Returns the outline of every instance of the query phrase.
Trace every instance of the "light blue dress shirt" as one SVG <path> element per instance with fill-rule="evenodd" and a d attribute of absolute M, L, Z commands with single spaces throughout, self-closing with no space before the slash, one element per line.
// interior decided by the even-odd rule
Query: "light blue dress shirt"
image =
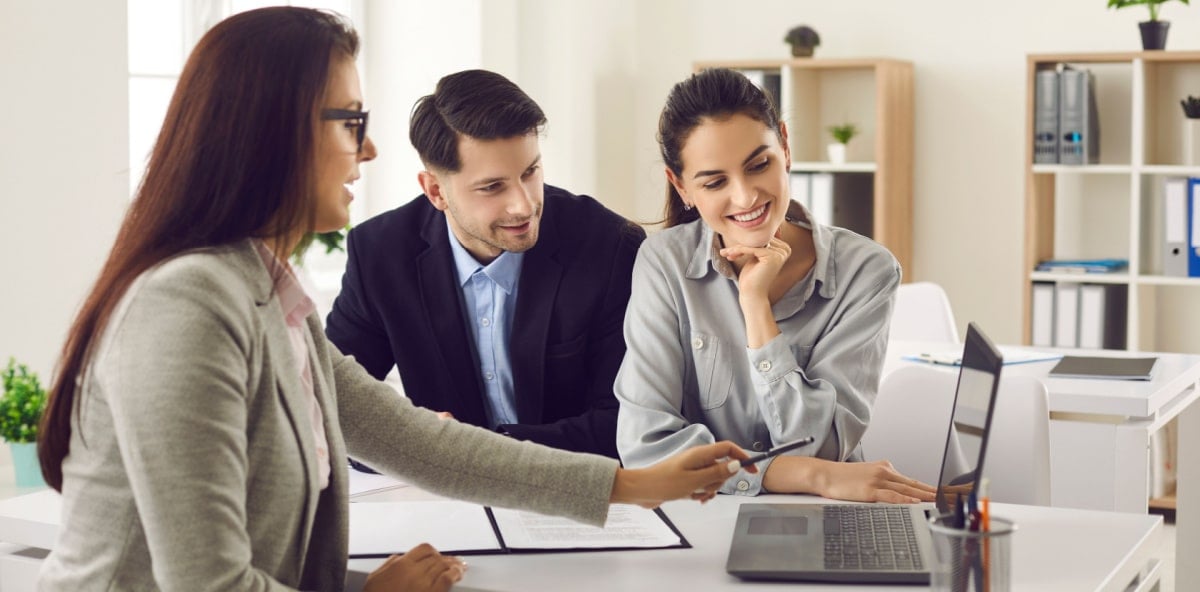
<path fill-rule="evenodd" d="M 460 243 L 450 228 L 449 240 L 465 305 L 465 316 L 476 346 L 481 378 L 485 391 L 485 404 L 489 425 L 493 429 L 502 424 L 518 424 L 509 345 L 524 253 L 504 252 L 487 266 L 481 265 Z"/>

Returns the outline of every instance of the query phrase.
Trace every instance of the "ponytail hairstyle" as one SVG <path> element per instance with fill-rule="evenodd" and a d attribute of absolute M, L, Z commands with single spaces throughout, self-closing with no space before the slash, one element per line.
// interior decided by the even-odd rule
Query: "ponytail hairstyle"
<path fill-rule="evenodd" d="M 355 57 L 358 49 L 358 35 L 344 18 L 329 12 L 293 7 L 274 7 L 242 12 L 219 23 L 201 38 L 183 68 L 143 178 L 102 270 L 68 332 L 39 428 L 38 456 L 46 484 L 58 491 L 62 490 L 62 462 L 69 452 L 72 413 L 91 355 L 117 304 L 139 274 L 165 260 L 189 250 L 226 244 L 252 237 L 275 238 L 310 229 L 314 218 L 311 190 L 314 172 L 314 136 L 329 74 L 335 60 Z M 279 260 L 286 260 L 288 253 L 274 253 Z"/>
<path fill-rule="evenodd" d="M 782 131 L 776 109 L 766 94 L 741 73 L 725 68 L 703 70 L 678 83 L 671 89 L 660 117 L 657 136 L 664 164 L 678 177 L 682 176 L 683 165 L 681 151 L 692 131 L 706 119 L 723 119 L 736 114 L 742 114 L 767 126 L 783 141 Z M 667 228 L 699 219 L 698 211 L 686 209 L 683 200 L 668 180 L 663 225 Z"/>

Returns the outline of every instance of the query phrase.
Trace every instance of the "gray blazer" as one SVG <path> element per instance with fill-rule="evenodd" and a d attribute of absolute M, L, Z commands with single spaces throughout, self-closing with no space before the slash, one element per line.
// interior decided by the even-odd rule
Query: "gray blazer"
<path fill-rule="evenodd" d="M 44 564 L 40 584 L 42 590 L 337 590 L 343 587 L 347 558 L 347 477 L 345 464 L 334 461 L 328 489 L 319 491 L 309 401 L 297 375 L 284 319 L 266 268 L 249 240 L 227 246 L 188 253 L 167 261 L 141 275 L 119 304 L 83 378 L 68 458 L 64 460 L 63 523 L 54 549 Z M 326 341 L 316 314 L 307 321 L 315 392 L 323 412 L 331 459 L 341 459 L 350 454 L 418 486 L 443 495 L 499 506 L 525 508 L 600 525 L 605 519 L 617 462 L 603 457 L 566 453 L 439 418 L 399 397 Z"/>

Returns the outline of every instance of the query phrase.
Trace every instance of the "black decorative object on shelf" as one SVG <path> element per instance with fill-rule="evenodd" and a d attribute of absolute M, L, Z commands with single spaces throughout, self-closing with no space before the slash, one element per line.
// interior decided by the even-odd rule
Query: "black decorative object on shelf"
<path fill-rule="evenodd" d="M 795 57 L 812 57 L 815 47 L 820 46 L 820 38 L 817 32 L 807 25 L 801 25 L 790 29 L 785 38 L 785 42 L 791 45 L 792 55 Z"/>
<path fill-rule="evenodd" d="M 1181 104 L 1186 117 L 1189 119 L 1200 119 L 1200 98 L 1191 96 L 1190 95 L 1185 99 L 1181 99 Z"/>

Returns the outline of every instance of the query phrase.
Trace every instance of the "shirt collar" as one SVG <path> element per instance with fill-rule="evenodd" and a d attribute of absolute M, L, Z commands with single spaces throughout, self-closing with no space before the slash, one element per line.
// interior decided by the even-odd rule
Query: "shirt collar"
<path fill-rule="evenodd" d="M 818 286 L 818 293 L 825 298 L 833 298 L 836 293 L 836 268 L 833 256 L 833 236 L 829 227 L 813 222 L 811 212 L 801 203 L 793 200 L 789 202 L 786 218 L 788 222 L 811 230 L 817 258 L 811 274 L 814 286 Z M 718 235 L 700 219 L 694 222 L 702 225 L 701 239 L 685 271 L 685 276 L 691 279 L 700 279 L 706 276 L 711 270 L 733 281 L 736 277 L 733 266 L 719 254 L 721 244 Z M 811 294 L 806 292 L 805 299 Z"/>
<path fill-rule="evenodd" d="M 460 287 L 464 286 L 476 272 L 482 269 L 484 274 L 508 294 L 512 294 L 520 274 L 524 253 L 518 253 L 503 251 L 499 256 L 486 266 L 479 263 L 459 241 L 453 231 L 447 218 L 448 239 L 454 259 Z"/>
<path fill-rule="evenodd" d="M 262 240 L 252 239 L 257 252 L 272 277 L 279 276 L 274 287 L 287 325 L 291 327 L 298 327 L 302 325 L 306 317 L 315 312 L 316 308 L 314 303 L 308 295 L 296 277 L 290 264 L 280 262 Z M 282 267 L 283 273 L 276 273 Z"/>

